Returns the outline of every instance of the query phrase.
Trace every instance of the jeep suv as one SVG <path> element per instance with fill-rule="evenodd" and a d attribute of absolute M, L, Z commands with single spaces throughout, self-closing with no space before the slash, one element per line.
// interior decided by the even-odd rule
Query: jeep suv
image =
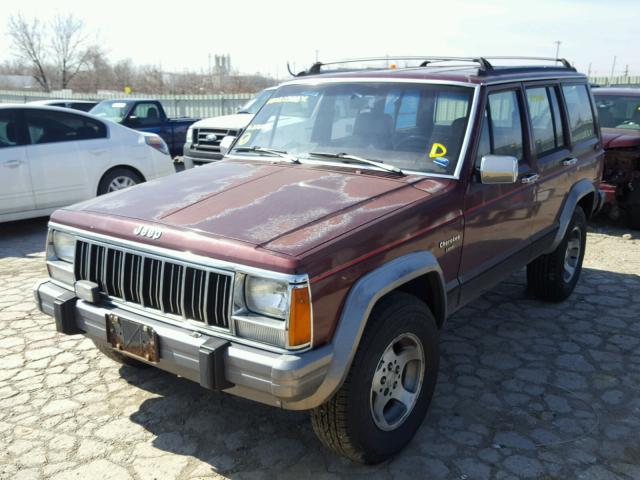
<path fill-rule="evenodd" d="M 565 62 L 548 66 L 499 66 L 485 58 L 421 58 L 415 67 L 332 72 L 320 63 L 278 88 L 220 162 L 60 210 L 50 218 L 47 254 L 48 278 L 35 285 L 38 308 L 54 317 L 58 332 L 85 334 L 106 355 L 124 363 L 150 364 L 214 389 L 285 409 L 311 411 L 312 426 L 322 442 L 336 452 L 363 463 L 381 462 L 405 446 L 420 426 L 434 394 L 439 364 L 438 336 L 448 316 L 515 271 L 526 266 L 529 288 L 541 300 L 557 302 L 570 295 L 580 276 L 586 237 L 586 223 L 603 201 L 598 189 L 604 155 L 588 79 Z"/>

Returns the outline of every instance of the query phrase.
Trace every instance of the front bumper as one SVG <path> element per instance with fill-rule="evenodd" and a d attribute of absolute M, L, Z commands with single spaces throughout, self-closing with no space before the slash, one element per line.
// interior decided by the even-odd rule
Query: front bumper
<path fill-rule="evenodd" d="M 221 160 L 224 156 L 219 152 L 212 151 L 212 152 L 198 150 L 191 148 L 191 144 L 185 143 L 183 150 L 183 154 L 185 165 L 198 166 L 204 165 Z"/>
<path fill-rule="evenodd" d="M 299 410 L 316 407 L 325 400 L 318 392 L 323 383 L 333 356 L 331 347 L 327 346 L 300 354 L 280 354 L 233 342 L 223 341 L 213 335 L 206 335 L 194 332 L 185 324 L 184 328 L 168 324 L 141 314 L 131 312 L 107 301 L 94 304 L 77 298 L 74 292 L 61 287 L 47 279 L 37 283 L 33 289 L 37 306 L 44 313 L 55 317 L 57 331 L 68 334 L 81 333 L 98 343 L 107 346 L 106 317 L 110 314 L 150 327 L 157 333 L 160 347 L 159 362 L 151 364 L 161 369 L 192 380 L 207 388 L 217 389 L 245 398 L 286 409 Z"/>

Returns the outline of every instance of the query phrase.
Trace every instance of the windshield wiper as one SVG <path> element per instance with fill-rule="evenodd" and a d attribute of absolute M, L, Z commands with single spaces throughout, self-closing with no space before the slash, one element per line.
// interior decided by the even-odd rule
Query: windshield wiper
<path fill-rule="evenodd" d="M 253 146 L 249 147 L 236 147 L 231 151 L 244 152 L 253 152 L 270 154 L 287 160 L 292 163 L 299 164 L 301 163 L 299 159 L 290 155 L 286 151 L 276 150 L 264 147 L 258 146 Z"/>
<path fill-rule="evenodd" d="M 346 153 L 313 152 L 310 152 L 309 155 L 326 157 L 340 159 L 349 160 L 357 162 L 371 165 L 376 166 L 385 170 L 399 174 L 404 175 L 404 172 L 399 168 L 392 165 L 386 164 L 382 161 L 374 160 L 357 156 Z"/>

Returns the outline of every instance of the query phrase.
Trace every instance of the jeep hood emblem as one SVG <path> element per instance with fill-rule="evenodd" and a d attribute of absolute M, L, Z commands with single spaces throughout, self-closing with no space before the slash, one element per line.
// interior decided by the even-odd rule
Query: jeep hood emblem
<path fill-rule="evenodd" d="M 162 230 L 157 228 L 144 226 L 145 225 L 139 225 L 134 229 L 133 233 L 138 236 L 141 236 L 156 240 L 160 238 L 162 234 Z"/>

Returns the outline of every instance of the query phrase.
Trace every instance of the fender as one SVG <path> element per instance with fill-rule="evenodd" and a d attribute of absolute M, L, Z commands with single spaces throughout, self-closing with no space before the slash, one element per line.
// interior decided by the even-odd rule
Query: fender
<path fill-rule="evenodd" d="M 567 196 L 558 219 L 559 223 L 559 227 L 552 243 L 548 250 L 543 253 L 547 254 L 553 252 L 561 242 L 565 235 L 574 211 L 580 200 L 590 193 L 594 193 L 596 195 L 594 199 L 594 207 L 597 207 L 599 202 L 599 195 L 597 190 L 592 181 L 584 178 L 573 185 Z M 589 216 L 594 212 L 584 212 Z"/>
<path fill-rule="evenodd" d="M 324 378 L 314 393 L 300 401 L 287 402 L 282 406 L 287 409 L 299 410 L 315 408 L 330 398 L 341 386 L 347 376 L 369 318 L 371 311 L 378 300 L 391 291 L 411 280 L 428 273 L 437 272 L 441 287 L 441 300 L 444 306 L 443 313 L 446 319 L 446 292 L 443 274 L 436 258 L 431 252 L 423 251 L 408 254 L 393 260 L 379 267 L 360 278 L 351 289 L 346 300 L 331 344 L 325 347 L 321 347 L 319 351 L 331 350 L 331 356 Z"/>

